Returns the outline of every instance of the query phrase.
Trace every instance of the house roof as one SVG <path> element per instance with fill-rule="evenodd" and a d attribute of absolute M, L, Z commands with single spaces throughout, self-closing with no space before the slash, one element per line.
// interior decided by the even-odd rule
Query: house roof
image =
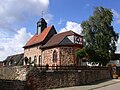
<path fill-rule="evenodd" d="M 37 33 L 29 40 L 23 48 L 34 45 L 40 43 L 45 40 L 45 39 L 50 31 L 53 27 L 54 26 L 50 26 L 46 28 L 45 28 L 41 34 L 39 35 L 37 35 Z"/>
<path fill-rule="evenodd" d="M 111 60 L 120 60 L 120 53 L 115 53 L 111 58 Z"/>
<path fill-rule="evenodd" d="M 41 48 L 51 47 L 52 46 L 59 45 L 62 40 L 67 36 L 74 35 L 79 35 L 80 37 L 80 35 L 70 30 L 70 31 L 63 32 L 58 34 L 54 34 L 54 36 L 50 38 L 50 40 Z"/>
<path fill-rule="evenodd" d="M 9 64 L 10 62 L 12 66 L 17 65 L 22 65 L 23 64 L 24 54 L 22 53 L 20 54 L 12 55 L 7 57 L 3 62 L 5 63 L 5 66 L 9 66 Z"/>

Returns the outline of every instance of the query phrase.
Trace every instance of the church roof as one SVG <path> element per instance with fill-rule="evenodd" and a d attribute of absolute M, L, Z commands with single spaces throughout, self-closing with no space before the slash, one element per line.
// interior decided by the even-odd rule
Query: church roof
<path fill-rule="evenodd" d="M 70 31 L 63 32 L 58 34 L 54 34 L 54 36 L 50 38 L 50 40 L 41 48 L 44 48 L 58 45 L 61 43 L 59 42 L 63 42 L 62 41 L 66 36 L 75 35 L 79 35 L 80 37 L 80 35 L 70 30 Z"/>
<path fill-rule="evenodd" d="M 50 26 L 46 28 L 45 28 L 41 34 L 37 35 L 37 33 L 29 40 L 23 48 L 28 47 L 33 45 L 38 44 L 45 40 L 45 39 L 50 31 L 54 26 Z"/>

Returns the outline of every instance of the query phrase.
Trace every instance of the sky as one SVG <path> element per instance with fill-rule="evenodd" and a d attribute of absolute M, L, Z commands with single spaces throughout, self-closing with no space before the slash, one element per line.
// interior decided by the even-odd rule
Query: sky
<path fill-rule="evenodd" d="M 24 49 L 22 48 L 26 43 L 36 32 L 36 24 L 38 20 L 42 17 L 47 21 L 48 25 L 48 26 L 53 25 L 54 25 L 58 33 L 63 32 L 68 30 L 72 30 L 75 32 L 80 34 L 81 30 L 82 30 L 81 25 L 82 21 L 88 20 L 91 15 L 92 17 L 95 6 L 96 7 L 102 6 L 105 8 L 109 8 L 113 13 L 113 20 L 112 24 L 114 28 L 115 32 L 119 33 L 120 35 L 120 7 L 119 0 L 0 0 L 0 61 L 2 61 L 6 59 L 6 57 L 12 55 L 22 53 L 24 52 Z M 115 52 L 119 53 L 120 51 L 120 40 L 119 38 L 117 45 L 117 51 Z"/>

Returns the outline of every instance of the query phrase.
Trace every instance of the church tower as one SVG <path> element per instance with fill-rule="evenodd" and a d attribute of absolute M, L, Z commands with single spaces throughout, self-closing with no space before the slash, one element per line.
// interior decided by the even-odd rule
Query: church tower
<path fill-rule="evenodd" d="M 47 24 L 45 20 L 43 19 L 45 18 L 41 18 L 37 23 L 37 34 L 38 36 L 41 32 L 42 34 L 42 32 L 47 26 Z"/>

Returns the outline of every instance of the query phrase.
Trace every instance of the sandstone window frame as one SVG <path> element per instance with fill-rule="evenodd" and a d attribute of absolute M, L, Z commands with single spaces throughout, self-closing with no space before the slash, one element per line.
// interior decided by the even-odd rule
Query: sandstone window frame
<path fill-rule="evenodd" d="M 12 61 L 9 61 L 9 66 L 13 65 L 12 64 Z"/>
<path fill-rule="evenodd" d="M 24 60 L 25 60 L 25 64 L 26 66 L 28 62 L 28 58 L 26 56 Z"/>
<path fill-rule="evenodd" d="M 34 66 L 36 66 L 37 62 L 37 58 L 38 57 L 34 56 Z"/>
<path fill-rule="evenodd" d="M 55 49 L 53 52 L 53 63 L 57 63 L 58 59 L 58 53 Z"/>
<path fill-rule="evenodd" d="M 32 63 L 31 58 L 30 56 L 29 58 L 29 64 L 31 64 Z"/>
<path fill-rule="evenodd" d="M 39 65 L 42 65 L 42 57 L 43 56 L 39 55 Z"/>

